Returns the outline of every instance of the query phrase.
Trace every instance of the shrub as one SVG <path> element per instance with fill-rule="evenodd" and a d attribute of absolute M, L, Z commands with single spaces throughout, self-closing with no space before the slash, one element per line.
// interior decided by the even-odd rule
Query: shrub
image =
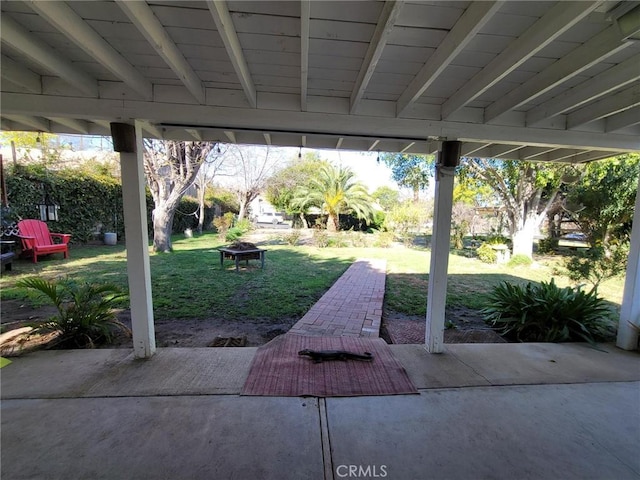
<path fill-rule="evenodd" d="M 289 233 L 282 236 L 283 241 L 289 245 L 294 246 L 298 245 L 301 237 L 301 233 L 299 229 L 294 229 Z"/>
<path fill-rule="evenodd" d="M 453 230 L 453 238 L 454 248 L 461 251 L 464 247 L 464 237 L 468 234 L 470 224 L 465 218 L 459 222 L 454 222 L 452 230 Z"/>
<path fill-rule="evenodd" d="M 486 237 L 485 243 L 486 243 L 490 245 L 498 245 L 502 244 L 507 246 L 510 242 L 509 238 L 508 238 L 503 235 L 495 233 L 492 233 Z"/>
<path fill-rule="evenodd" d="M 358 247 L 365 248 L 369 246 L 368 243 L 367 234 L 360 232 L 348 232 L 348 239 L 353 247 Z"/>
<path fill-rule="evenodd" d="M 391 247 L 395 239 L 393 232 L 380 232 L 375 235 L 374 247 L 383 248 L 387 248 Z"/>
<path fill-rule="evenodd" d="M 329 237 L 328 233 L 324 230 L 314 229 L 312 238 L 315 245 L 320 248 L 326 248 L 329 244 Z"/>
<path fill-rule="evenodd" d="M 330 236 L 328 239 L 327 245 L 328 247 L 337 248 L 347 248 L 349 245 L 347 240 L 344 236 L 340 235 L 336 236 Z"/>
<path fill-rule="evenodd" d="M 228 229 L 225 235 L 226 242 L 227 241 L 235 241 L 242 237 L 242 235 L 247 232 L 240 228 L 236 227 L 231 227 L 233 228 Z"/>
<path fill-rule="evenodd" d="M 544 254 L 551 254 L 555 252 L 558 248 L 559 244 L 559 239 L 556 237 L 547 237 L 539 240 L 537 249 L 537 253 Z"/>
<path fill-rule="evenodd" d="M 578 252 L 565 262 L 565 267 L 567 271 L 567 275 L 573 282 L 586 281 L 590 282 L 595 290 L 602 281 L 611 278 L 622 275 L 625 271 L 629 250 L 629 244 L 623 243 L 624 244 L 610 245 L 607 250 L 602 246 L 591 248 L 584 252 Z"/>
<path fill-rule="evenodd" d="M 91 348 L 100 343 L 110 343 L 113 339 L 114 332 L 120 330 L 130 335 L 129 329 L 123 324 L 117 320 L 114 308 L 126 295 L 116 286 L 111 284 L 85 283 L 79 284 L 71 280 L 64 280 L 56 282 L 48 281 L 41 278 L 34 277 L 17 281 L 17 286 L 35 290 L 38 295 L 51 301 L 59 313 L 37 326 L 32 333 L 51 332 L 60 332 L 54 344 L 74 348 Z"/>
<path fill-rule="evenodd" d="M 580 287 L 574 288 L 569 287 L 559 288 L 552 279 L 549 283 L 534 284 L 530 282 L 523 286 L 504 282 L 496 286 L 489 295 L 486 307 L 481 310 L 486 322 L 508 339 L 523 342 L 545 342 L 586 341 L 593 343 L 597 340 L 609 339 L 613 331 L 612 312 L 604 300 L 598 297 L 595 291 L 585 293 Z"/>
<path fill-rule="evenodd" d="M 226 235 L 227 231 L 231 226 L 233 222 L 235 215 L 231 212 L 226 212 L 223 216 L 217 217 L 212 221 L 217 231 L 221 236 Z"/>
<path fill-rule="evenodd" d="M 496 263 L 497 259 L 497 254 L 495 250 L 487 243 L 483 243 L 476 251 L 478 257 L 482 262 L 487 263 Z"/>
<path fill-rule="evenodd" d="M 254 226 L 252 222 L 248 218 L 244 218 L 235 222 L 234 227 L 239 229 L 243 231 L 243 233 L 249 232 L 250 231 L 254 229 Z"/>
<path fill-rule="evenodd" d="M 531 258 L 526 255 L 522 254 L 517 254 L 513 256 L 512 256 L 507 264 L 509 267 L 524 266 L 530 266 L 533 262 Z"/>

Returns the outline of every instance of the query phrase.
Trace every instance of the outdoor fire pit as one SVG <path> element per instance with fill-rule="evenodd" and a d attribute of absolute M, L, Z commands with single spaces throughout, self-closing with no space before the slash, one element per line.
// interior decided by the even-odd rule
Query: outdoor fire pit
<path fill-rule="evenodd" d="M 248 242 L 235 242 L 226 247 L 219 247 L 218 249 L 220 253 L 220 264 L 223 268 L 225 259 L 230 259 L 235 261 L 236 271 L 239 271 L 239 261 L 244 260 L 247 266 L 249 260 L 260 260 L 261 264 L 261 268 L 264 268 L 264 259 L 266 250 L 258 248 L 255 244 Z"/>

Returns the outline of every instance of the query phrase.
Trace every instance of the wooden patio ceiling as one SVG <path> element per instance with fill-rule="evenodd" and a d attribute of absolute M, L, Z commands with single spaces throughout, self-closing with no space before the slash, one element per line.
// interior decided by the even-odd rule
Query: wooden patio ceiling
<path fill-rule="evenodd" d="M 264 1 L 1 1 L 2 79 L 0 112 L 2 129 L 109 135 L 109 121 L 142 120 L 147 137 L 378 151 L 432 153 L 443 139 L 463 141 L 462 155 L 548 161 L 583 162 L 640 149 L 640 2 L 594 1 Z"/>

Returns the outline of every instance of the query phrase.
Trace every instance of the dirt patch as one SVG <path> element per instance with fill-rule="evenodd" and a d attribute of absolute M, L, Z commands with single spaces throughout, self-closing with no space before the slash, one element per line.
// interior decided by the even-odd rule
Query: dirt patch
<path fill-rule="evenodd" d="M 226 320 L 214 318 L 155 320 L 156 346 L 161 347 L 206 347 L 212 344 L 217 337 L 246 337 L 246 346 L 259 346 L 288 331 L 298 319 L 294 318 L 283 318 L 276 322 L 260 319 L 250 319 Z M 5 332 L 40 323 L 56 313 L 54 307 L 33 307 L 26 303 L 13 300 L 5 300 L 1 306 L 1 331 Z M 24 335 L 10 339 L 1 346 L 4 356 L 14 355 L 37 348 L 46 348 L 46 344 L 54 337 L 50 336 L 28 338 Z M 104 348 L 132 348 L 132 339 L 121 333 L 117 333 L 114 343 L 104 346 Z M 131 317 L 128 309 L 118 313 L 118 320 L 131 328 Z"/>
<path fill-rule="evenodd" d="M 507 341 L 486 325 L 478 312 L 464 307 L 452 307 L 446 309 L 447 328 L 444 333 L 444 343 L 503 343 Z M 412 316 L 393 311 L 385 311 L 383 318 L 381 330 L 381 336 L 387 343 L 402 344 L 423 344 L 425 340 L 426 321 L 424 316 Z"/>

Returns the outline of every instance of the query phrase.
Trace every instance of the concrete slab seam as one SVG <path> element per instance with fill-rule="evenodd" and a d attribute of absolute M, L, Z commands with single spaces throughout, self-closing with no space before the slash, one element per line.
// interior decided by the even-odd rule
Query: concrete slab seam
<path fill-rule="evenodd" d="M 324 480 L 334 480 L 332 454 L 328 424 L 326 404 L 326 398 L 318 398 L 318 406 L 320 425 L 321 442 L 323 462 L 324 472 Z"/>
<path fill-rule="evenodd" d="M 487 378 L 479 372 L 472 366 L 463 361 L 462 359 L 453 352 L 448 352 L 461 363 L 469 368 L 477 375 L 486 381 L 487 381 L 488 384 L 493 385 L 493 382 Z"/>

